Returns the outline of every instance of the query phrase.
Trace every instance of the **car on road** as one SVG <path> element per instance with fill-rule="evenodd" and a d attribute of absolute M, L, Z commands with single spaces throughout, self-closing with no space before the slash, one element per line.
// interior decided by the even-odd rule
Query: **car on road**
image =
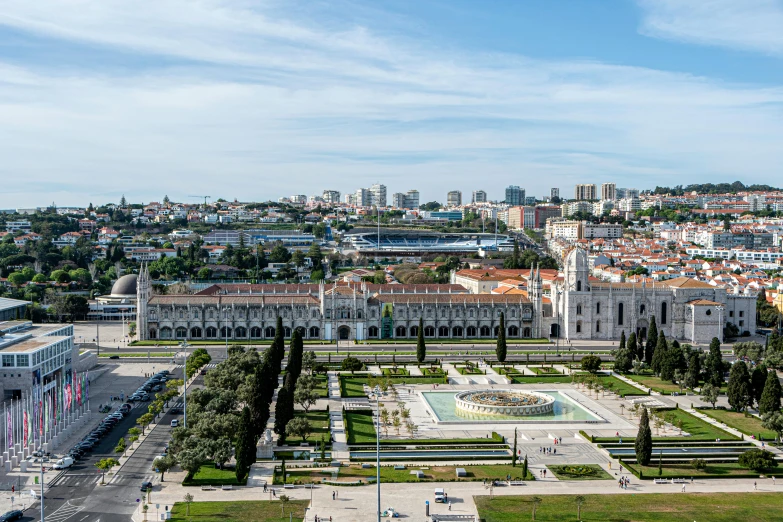
<path fill-rule="evenodd" d="M 179 420 L 177 419 L 172 419 L 170 425 L 172 425 L 170 426 L 174 428 L 178 427 L 179 423 Z"/>
<path fill-rule="evenodd" d="M 150 396 L 147 394 L 145 394 L 141 396 L 141 400 L 142 402 L 146 402 L 150 401 Z"/>
<path fill-rule="evenodd" d="M 140 490 L 142 492 L 146 492 L 150 490 L 152 490 L 153 487 L 152 482 L 148 481 L 144 481 L 141 485 Z"/>
<path fill-rule="evenodd" d="M 0 516 L 0 522 L 12 521 L 21 519 L 24 515 L 22 511 L 18 510 L 13 510 L 7 512 Z"/>
<path fill-rule="evenodd" d="M 119 411 L 123 411 L 127 413 L 128 412 L 132 409 L 132 405 L 128 403 L 124 403 L 124 404 L 120 406 Z"/>
<path fill-rule="evenodd" d="M 53 467 L 56 470 L 62 469 L 66 469 L 72 466 L 75 460 L 71 457 L 63 457 L 56 462 Z"/>

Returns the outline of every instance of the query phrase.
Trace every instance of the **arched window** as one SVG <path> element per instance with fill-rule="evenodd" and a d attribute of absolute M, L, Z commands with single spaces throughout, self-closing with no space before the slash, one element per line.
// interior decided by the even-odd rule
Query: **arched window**
<path fill-rule="evenodd" d="M 149 319 L 153 321 L 156 321 L 157 319 L 157 314 L 156 310 L 153 309 L 149 311 Z"/>
<path fill-rule="evenodd" d="M 511 337 L 518 337 L 519 333 L 519 330 L 517 326 L 511 325 L 508 329 L 508 336 Z"/>
<path fill-rule="evenodd" d="M 475 310 L 471 309 L 469 311 L 469 316 L 470 318 L 474 318 L 475 314 L 474 316 L 474 311 Z"/>
<path fill-rule="evenodd" d="M 441 311 L 441 317 L 443 318 L 447 318 L 448 316 L 448 310 L 444 308 Z"/>
<path fill-rule="evenodd" d="M 202 329 L 199 327 L 193 327 L 191 330 L 191 338 L 201 338 L 202 336 Z"/>
<path fill-rule="evenodd" d="M 169 314 L 168 311 L 164 311 L 163 314 L 163 319 L 167 319 L 169 318 Z"/>
<path fill-rule="evenodd" d="M 210 320 L 214 319 L 214 310 L 210 310 L 209 313 L 209 318 Z"/>
<path fill-rule="evenodd" d="M 273 338 L 275 334 L 275 328 L 270 326 L 265 328 L 264 335 L 265 338 Z"/>
<path fill-rule="evenodd" d="M 247 329 L 244 327 L 237 327 L 234 332 L 236 337 L 239 338 L 246 338 L 247 336 Z"/>
<path fill-rule="evenodd" d="M 481 326 L 480 331 L 480 336 L 483 337 L 488 337 L 491 335 L 489 326 L 483 325 L 485 326 Z"/>
<path fill-rule="evenodd" d="M 176 328 L 175 333 L 177 339 L 182 339 L 186 338 L 187 334 L 187 329 L 181 326 Z"/>
<path fill-rule="evenodd" d="M 599 319 L 595 324 L 596 324 L 596 332 L 600 332 L 601 330 L 600 331 L 601 323 Z"/>
<path fill-rule="evenodd" d="M 284 337 L 286 338 L 290 338 L 291 336 L 291 331 L 290 327 L 284 327 Z"/>
<path fill-rule="evenodd" d="M 164 327 L 160 329 L 160 338 L 163 339 L 170 339 L 172 336 L 172 332 L 171 328 L 168 327 Z"/>
<path fill-rule="evenodd" d="M 482 311 L 482 316 L 485 318 L 489 317 L 488 316 L 488 311 L 485 307 Z"/>
<path fill-rule="evenodd" d="M 317 319 L 319 315 L 319 312 L 317 308 L 315 309 L 313 309 L 311 313 L 311 316 L 313 319 Z"/>
<path fill-rule="evenodd" d="M 250 330 L 250 337 L 255 339 L 263 337 L 262 336 L 262 331 L 260 327 L 252 327 Z"/>
<path fill-rule="evenodd" d="M 523 331 L 523 337 L 528 338 L 532 337 L 531 336 L 531 330 L 529 327 L 525 327 Z"/>
<path fill-rule="evenodd" d="M 581 280 L 579 281 L 577 281 L 576 289 L 579 293 L 582 289 L 582 284 Z"/>
<path fill-rule="evenodd" d="M 640 307 L 640 315 L 644 315 L 646 310 L 646 306 L 645 304 L 641 304 Z"/>
<path fill-rule="evenodd" d="M 314 327 L 310 327 L 310 331 L 309 336 L 312 339 L 316 339 L 320 338 L 320 328 L 316 326 L 312 326 Z"/>
<path fill-rule="evenodd" d="M 197 310 L 193 310 L 193 318 L 195 319 L 199 319 L 199 311 Z"/>
<path fill-rule="evenodd" d="M 665 301 L 661 303 L 661 325 L 666 324 L 667 320 L 667 301 L 666 303 Z"/>
<path fill-rule="evenodd" d="M 600 314 L 601 310 L 601 302 L 597 302 L 596 305 L 596 314 Z"/>
<path fill-rule="evenodd" d="M 578 315 L 582 315 L 582 306 L 581 304 L 577 304 L 576 309 L 576 314 Z"/>
<path fill-rule="evenodd" d="M 256 319 L 258 318 L 258 311 L 259 310 L 255 309 L 253 311 L 253 318 Z"/>
<path fill-rule="evenodd" d="M 418 336 L 418 326 L 411 326 L 410 329 L 410 337 L 414 337 Z"/>
<path fill-rule="evenodd" d="M 206 329 L 206 337 L 209 338 L 216 338 L 217 336 L 217 328 L 211 326 Z"/>
<path fill-rule="evenodd" d="M 438 336 L 441 337 L 448 337 L 449 335 L 449 328 L 446 326 L 440 326 L 438 329 Z"/>
<path fill-rule="evenodd" d="M 225 326 L 220 329 L 220 337 L 223 338 L 231 338 L 232 336 L 232 329 L 229 327 L 225 327 Z"/>
<path fill-rule="evenodd" d="M 153 328 L 152 327 L 149 331 L 149 338 L 152 339 L 157 339 L 157 330 Z"/>
<path fill-rule="evenodd" d="M 477 330 L 475 326 L 468 326 L 467 329 L 467 337 L 469 338 L 473 338 L 477 337 Z"/>
<path fill-rule="evenodd" d="M 576 331 L 577 333 L 581 333 L 582 327 L 582 323 L 581 321 L 577 321 L 576 326 Z"/>
<path fill-rule="evenodd" d="M 358 319 L 362 319 L 363 317 L 363 312 L 362 310 L 358 310 L 357 313 L 357 317 Z"/>
<path fill-rule="evenodd" d="M 452 336 L 455 337 L 462 337 L 463 335 L 463 328 L 459 326 L 456 326 L 452 328 Z"/>
<path fill-rule="evenodd" d="M 403 338 L 407 336 L 407 331 L 406 327 L 402 326 L 397 326 L 396 329 L 395 333 L 395 337 L 402 338 Z"/>
<path fill-rule="evenodd" d="M 424 329 L 424 336 L 427 337 L 434 337 L 435 335 L 435 328 L 432 326 L 426 326 Z"/>
<path fill-rule="evenodd" d="M 516 318 L 516 309 L 512 308 L 510 311 L 510 317 L 512 318 Z"/>
<path fill-rule="evenodd" d="M 368 336 L 371 338 L 377 338 L 378 336 L 378 327 L 374 326 L 372 326 L 368 328 Z"/>
<path fill-rule="evenodd" d="M 618 307 L 618 325 L 623 325 L 624 323 L 624 304 L 619 302 Z"/>

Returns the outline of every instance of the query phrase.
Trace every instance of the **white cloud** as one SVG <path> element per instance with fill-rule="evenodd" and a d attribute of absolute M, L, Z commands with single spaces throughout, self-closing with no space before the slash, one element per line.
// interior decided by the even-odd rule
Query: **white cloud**
<path fill-rule="evenodd" d="M 79 8 L 72 3 L 40 1 L 3 3 L 0 23 L 61 40 L 51 46 L 66 46 L 73 42 L 137 53 L 153 62 L 160 56 L 182 58 L 173 65 L 125 70 L 66 62 L 58 67 L 0 64 L 0 175 L 4 182 L 0 207 L 41 204 L 54 200 L 60 205 L 115 200 L 122 194 L 144 200 L 202 194 L 243 199 L 260 199 L 295 193 L 315 194 L 328 187 L 348 191 L 379 180 L 389 185 L 390 192 L 418 188 L 426 199 L 443 199 L 446 189 L 487 189 L 494 198 L 511 182 L 540 195 L 557 185 L 567 194 L 572 183 L 611 181 L 637 187 L 721 180 L 776 183 L 783 164 L 778 145 L 783 131 L 780 115 L 783 89 L 730 84 L 683 74 L 590 62 L 539 61 L 517 56 L 465 52 L 455 55 L 397 36 L 378 37 L 379 30 L 351 26 L 292 9 L 300 19 L 282 18 L 275 3 L 249 9 L 247 2 L 136 2 L 86 2 Z"/>
<path fill-rule="evenodd" d="M 779 0 L 637 0 L 644 13 L 641 31 L 645 34 L 655 37 L 698 44 L 731 48 L 764 53 L 778 56 L 783 54 L 783 3 Z"/>

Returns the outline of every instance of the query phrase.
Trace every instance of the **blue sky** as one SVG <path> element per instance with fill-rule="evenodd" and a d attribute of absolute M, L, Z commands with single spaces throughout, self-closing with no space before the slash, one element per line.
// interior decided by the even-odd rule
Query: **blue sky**
<path fill-rule="evenodd" d="M 160 200 L 164 194 L 186 202 L 191 195 L 257 200 L 332 189 L 348 192 L 375 182 L 386 183 L 389 193 L 417 188 L 425 200 L 444 200 L 446 191 L 486 189 L 492 199 L 502 199 L 504 186 L 516 184 L 541 197 L 553 186 L 569 196 L 575 183 L 614 181 L 620 186 L 641 188 L 712 181 L 782 184 L 783 143 L 783 0 L 481 0 L 386 1 L 212 0 L 100 1 L 6 0 L 0 7 L 0 208 L 49 204 L 68 205 L 117 201 L 123 193 L 132 201 Z"/>

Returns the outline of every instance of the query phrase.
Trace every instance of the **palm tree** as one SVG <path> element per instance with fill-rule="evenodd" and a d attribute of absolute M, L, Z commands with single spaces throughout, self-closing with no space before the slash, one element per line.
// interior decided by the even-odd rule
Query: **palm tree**
<path fill-rule="evenodd" d="M 585 501 L 585 497 L 581 495 L 577 495 L 574 499 L 577 505 L 578 513 L 577 519 L 581 521 L 581 508 Z"/>
<path fill-rule="evenodd" d="M 538 505 L 542 502 L 542 498 L 541 498 L 537 496 L 534 496 L 530 499 L 533 504 L 532 520 L 536 520 L 536 512 Z"/>

